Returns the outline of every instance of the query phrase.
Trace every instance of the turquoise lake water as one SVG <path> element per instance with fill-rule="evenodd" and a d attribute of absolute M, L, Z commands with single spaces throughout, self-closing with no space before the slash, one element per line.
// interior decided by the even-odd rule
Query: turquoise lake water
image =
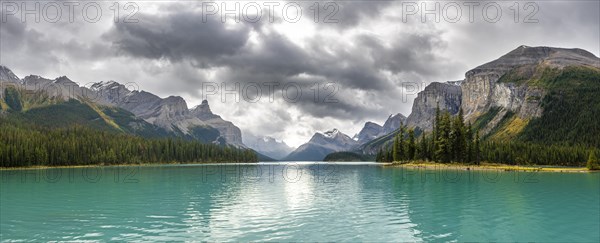
<path fill-rule="evenodd" d="M 600 242 L 600 173 L 531 173 L 409 169 L 403 168 L 386 168 L 370 164 L 324 164 L 302 163 L 278 164 L 262 163 L 258 165 L 180 165 L 1 171 L 0 200 L 0 236 L 3 241 L 19 240 L 36 241 L 56 240 L 185 241 L 479 241 Z"/>

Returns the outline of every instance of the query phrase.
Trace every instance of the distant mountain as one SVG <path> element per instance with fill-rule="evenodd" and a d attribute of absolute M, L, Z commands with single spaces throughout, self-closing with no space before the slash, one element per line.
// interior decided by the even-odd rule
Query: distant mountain
<path fill-rule="evenodd" d="M 20 84 L 21 82 L 21 81 L 11 70 L 6 67 L 0 65 L 0 82 L 5 82 L 9 83 Z M 2 87 L 1 85 L 0 88 Z"/>
<path fill-rule="evenodd" d="M 325 157 L 327 155 L 333 152 L 348 151 L 358 144 L 358 142 L 354 140 L 347 135 L 335 129 L 322 133 L 315 133 L 308 143 L 303 144 L 283 159 L 287 161 L 322 161 Z"/>
<path fill-rule="evenodd" d="M 359 133 L 352 138 L 357 141 L 359 144 L 363 144 L 377 138 L 393 132 L 399 128 L 400 124 L 404 124 L 407 118 L 403 115 L 399 113 L 389 116 L 386 120 L 383 126 L 380 125 L 373 122 L 366 122 L 364 126 Z"/>
<path fill-rule="evenodd" d="M 277 160 L 284 158 L 287 155 L 294 150 L 293 148 L 288 146 L 285 142 L 277 140 L 271 137 L 266 136 L 262 137 L 257 137 L 250 134 L 246 134 L 243 141 L 246 146 L 258 152 Z"/>
<path fill-rule="evenodd" d="M 0 66 L 0 87 L 2 95 L 6 96 L 6 88 L 11 85 L 10 97 L 2 97 L 0 104 L 0 113 L 5 113 L 11 111 L 13 116 L 17 116 L 17 112 L 22 113 L 18 116 L 32 118 L 30 114 L 43 114 L 51 111 L 47 118 L 41 117 L 33 122 L 58 124 L 68 121 L 76 121 L 85 125 L 89 122 L 96 123 L 102 118 L 108 125 L 114 129 L 122 131 L 133 131 L 136 135 L 135 128 L 143 129 L 143 133 L 149 136 L 154 136 L 149 132 L 154 131 L 156 136 L 169 136 L 237 146 L 244 147 L 240 129 L 233 124 L 212 113 L 206 100 L 193 109 L 189 110 L 184 99 L 178 96 L 170 96 L 164 99 L 146 91 L 129 90 L 125 85 L 112 81 L 95 83 L 88 88 L 80 86 L 75 82 L 64 76 L 54 79 L 49 79 L 34 75 L 30 75 L 20 80 L 8 67 Z M 95 112 L 97 115 L 85 116 Z M 15 99 L 10 102 L 6 98 Z M 127 122 L 119 125 L 119 121 Z M 8 103 L 18 106 L 11 107 Z"/>
<path fill-rule="evenodd" d="M 404 124 L 407 118 L 403 115 L 399 113 L 398 113 L 394 115 L 390 115 L 383 125 L 383 130 L 381 135 L 380 133 L 380 137 L 382 135 L 388 134 L 396 130 L 400 127 L 400 124 Z"/>
<path fill-rule="evenodd" d="M 359 133 L 354 136 L 353 139 L 357 141 L 360 144 L 367 142 L 371 140 L 380 136 L 383 131 L 383 127 L 378 124 L 371 122 L 366 122 L 364 126 Z"/>

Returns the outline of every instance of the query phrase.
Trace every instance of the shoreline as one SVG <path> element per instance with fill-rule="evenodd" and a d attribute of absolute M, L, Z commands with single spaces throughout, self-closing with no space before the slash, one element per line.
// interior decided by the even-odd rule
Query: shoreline
<path fill-rule="evenodd" d="M 48 169 L 55 169 L 62 168 L 60 169 L 70 168 L 81 168 L 104 167 L 120 167 L 143 166 L 151 166 L 174 165 L 195 165 L 218 164 L 256 164 L 259 162 L 205 162 L 185 163 L 169 162 L 164 163 L 151 163 L 129 164 L 103 164 L 81 165 L 62 165 L 56 166 L 38 165 L 34 166 L 14 167 L 0 167 L 0 171 L 19 170 L 32 170 L 37 169 L 35 170 Z"/>
<path fill-rule="evenodd" d="M 479 165 L 470 164 L 454 163 L 445 164 L 422 161 L 414 161 L 412 162 L 398 162 L 374 163 L 384 167 L 397 167 L 419 169 L 433 170 L 448 169 L 469 171 L 470 170 L 480 171 L 529 172 L 542 172 L 565 173 L 591 173 L 600 172 L 600 170 L 589 170 L 585 167 L 561 167 L 546 165 L 533 165 L 529 166 L 500 164 L 494 163 L 483 163 Z M 15 167 L 0 167 L 0 171 L 27 170 L 57 169 L 74 168 L 117 167 L 146 166 L 183 165 L 189 166 L 213 164 L 217 165 L 228 164 L 257 164 L 261 162 L 208 162 L 186 163 L 169 162 L 167 163 L 152 163 L 130 164 L 105 164 L 83 165 L 39 166 Z M 318 161 L 322 163 L 331 163 L 333 162 Z M 282 161 L 280 162 L 284 163 L 287 161 Z"/>
<path fill-rule="evenodd" d="M 512 165 L 492 163 L 482 163 L 478 165 L 455 163 L 451 163 L 447 164 L 418 161 L 416 162 L 411 162 L 403 163 L 397 162 L 389 163 L 383 166 L 390 167 L 397 167 L 412 168 L 432 170 L 441 169 L 468 170 L 485 171 L 526 172 L 543 172 L 566 173 L 589 173 L 600 172 L 600 171 L 589 170 L 585 167 L 561 167 L 546 165 L 533 165 L 529 166 L 519 165 Z"/>

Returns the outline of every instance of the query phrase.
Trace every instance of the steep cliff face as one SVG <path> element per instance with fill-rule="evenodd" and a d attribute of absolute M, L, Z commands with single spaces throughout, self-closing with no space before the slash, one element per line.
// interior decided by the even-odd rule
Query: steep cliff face
<path fill-rule="evenodd" d="M 407 118 L 403 115 L 399 113 L 398 113 L 394 115 L 390 115 L 383 125 L 383 129 L 381 134 L 378 136 L 380 136 L 391 133 L 400 127 L 400 124 L 404 124 Z"/>
<path fill-rule="evenodd" d="M 96 101 L 103 101 L 122 108 L 129 111 L 148 122 L 171 132 L 181 132 L 188 136 L 191 127 L 200 126 L 205 126 L 206 124 L 198 119 L 193 118 L 188 109 L 187 104 L 183 98 L 175 96 L 171 96 L 163 99 L 153 94 L 143 91 L 130 91 L 125 85 L 112 81 L 95 83 L 90 87 L 98 94 L 95 98 Z"/>
<path fill-rule="evenodd" d="M 216 128 L 225 139 L 228 143 L 240 146 L 243 146 L 241 130 L 231 122 L 223 119 L 219 116 L 215 114 L 211 111 L 207 100 L 203 100 L 201 104 L 191 110 L 191 113 L 193 117 L 198 119 L 210 126 Z"/>
<path fill-rule="evenodd" d="M 434 82 L 428 85 L 423 91 L 419 92 L 414 101 L 411 113 L 407 119 L 406 124 L 409 127 L 418 127 L 426 131 L 432 130 L 433 122 L 435 118 L 436 109 L 439 105 L 440 111 L 447 111 L 453 115 L 457 114 L 460 108 L 462 95 L 461 92 L 461 88 L 458 84 L 461 82 L 452 82 L 444 83 Z"/>
<path fill-rule="evenodd" d="M 533 87 L 525 83 L 511 82 L 499 82 L 506 75 L 516 74 L 524 79 L 530 79 L 539 67 L 562 68 L 569 66 L 582 66 L 599 67 L 598 58 L 585 50 L 544 47 L 535 47 L 521 46 L 498 59 L 475 68 L 467 72 L 465 80 L 461 86 L 463 99 L 461 106 L 467 119 L 472 121 L 493 107 L 500 107 L 518 114 L 522 118 L 540 117 L 542 111 L 539 101 L 544 95 L 544 90 L 538 87 Z"/>
<path fill-rule="evenodd" d="M 189 110 L 187 104 L 183 98 L 176 96 L 171 96 L 163 99 L 153 94 L 143 91 L 130 91 L 125 85 L 112 81 L 107 82 L 102 82 L 92 85 L 92 89 L 100 94 L 97 100 L 105 100 L 112 104 L 125 109 L 129 111 L 151 123 L 173 132 L 181 132 L 192 137 L 198 135 L 191 131 L 198 127 L 211 127 L 217 129 L 223 139 L 229 144 L 243 147 L 241 130 L 232 123 L 223 119 L 211 111 L 207 101 L 205 100 L 198 106 Z"/>

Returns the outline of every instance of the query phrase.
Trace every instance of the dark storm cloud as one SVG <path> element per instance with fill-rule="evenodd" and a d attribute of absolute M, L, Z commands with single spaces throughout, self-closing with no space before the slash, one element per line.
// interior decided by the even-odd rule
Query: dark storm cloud
<path fill-rule="evenodd" d="M 394 1 L 327 1 L 323 2 L 319 2 L 319 12 L 318 10 L 319 19 L 316 21 L 323 24 L 318 27 L 329 28 L 333 28 L 341 30 L 350 29 L 358 25 L 364 20 L 378 17 L 385 8 L 394 4 Z M 299 3 L 305 11 L 303 14 L 314 21 L 316 2 L 304 1 Z"/>
<path fill-rule="evenodd" d="M 36 74 L 51 77 L 60 75 L 77 76 L 74 80 L 81 82 L 114 79 L 121 82 L 138 82 L 141 88 L 162 96 L 184 95 L 192 105 L 200 102 L 200 91 L 202 82 L 251 83 L 277 82 L 280 87 L 292 83 L 300 86 L 304 92 L 302 98 L 295 101 L 281 102 L 281 90 L 275 90 L 278 101 L 271 104 L 240 103 L 236 104 L 218 102 L 210 103 L 217 113 L 249 129 L 257 128 L 267 134 L 274 126 L 289 133 L 311 135 L 313 131 L 335 124 L 347 124 L 342 130 L 358 129 L 368 120 L 381 122 L 391 113 L 401 112 L 408 115 L 413 97 L 404 98 L 401 93 L 408 82 L 425 82 L 460 79 L 471 68 L 499 57 L 520 45 L 572 47 L 583 48 L 599 56 L 600 22 L 600 3 L 596 1 L 580 1 L 573 3 L 556 1 L 534 2 L 539 5 L 538 24 L 515 23 L 509 9 L 513 3 L 500 2 L 503 8 L 502 22 L 492 23 L 482 21 L 481 4 L 476 11 L 474 24 L 466 21 L 466 8 L 463 8 L 463 21 L 456 23 L 421 23 L 421 16 L 417 14 L 406 23 L 402 23 L 399 1 L 343 1 L 335 2 L 339 8 L 334 17 L 338 23 L 323 23 L 323 18 L 329 13 L 324 2 L 320 2 L 320 21 L 313 24 L 310 7 L 316 2 L 297 2 L 303 8 L 303 22 L 287 25 L 281 16 L 275 16 L 274 24 L 267 21 L 222 24 L 218 15 L 211 16 L 205 24 L 199 11 L 202 3 L 193 1 L 173 2 L 136 2 L 141 7 L 136 16 L 140 23 L 114 23 L 111 15 L 94 24 L 82 21 L 79 15 L 74 23 L 21 23 L 18 17 L 8 15 L 9 21 L 0 24 L 0 62 L 10 67 L 19 75 Z M 324 84 L 332 82 L 337 86 L 336 102 L 324 102 L 311 96 L 314 83 Z M 112 3 L 107 3 L 102 9 L 108 9 Z M 292 28 L 302 33 L 291 33 Z M 294 130 L 299 126 L 307 130 Z"/>
<path fill-rule="evenodd" d="M 249 26 L 241 24 L 227 30 L 221 22 L 213 18 L 203 23 L 202 14 L 187 12 L 181 12 L 177 14 L 170 14 L 166 16 L 155 16 L 143 14 L 139 15 L 139 23 L 116 23 L 114 29 L 105 35 L 105 39 L 111 41 L 117 49 L 133 56 L 155 59 L 166 58 L 175 63 L 188 58 L 199 60 L 203 62 L 209 59 L 225 55 L 233 54 L 245 45 L 250 30 Z"/>
<path fill-rule="evenodd" d="M 157 16 L 142 15 L 138 24 L 117 24 L 103 37 L 111 41 L 120 53 L 134 57 L 149 59 L 167 59 L 174 63 L 189 62 L 199 68 L 216 67 L 224 71 L 218 73 L 213 82 L 267 83 L 276 82 L 281 87 L 292 82 L 301 87 L 304 92 L 309 92 L 314 84 L 335 83 L 337 88 L 348 92 L 355 91 L 388 92 L 393 91 L 400 85 L 390 80 L 384 73 L 395 75 L 404 73 L 423 77 L 435 75 L 439 69 L 434 68 L 436 59 L 435 50 L 440 47 L 441 40 L 433 34 L 405 34 L 386 41 L 366 34 L 351 35 L 350 39 L 333 39 L 319 36 L 306 40 L 303 46 L 298 45 L 280 33 L 245 23 L 234 24 L 233 29 L 215 19 L 203 23 L 201 14 L 195 11 Z M 290 104 L 315 117 L 329 116 L 346 118 L 367 116 L 381 111 L 381 107 L 377 108 L 359 103 L 354 100 L 339 100 L 335 103 L 304 97 Z M 197 90 L 204 78 L 185 77 L 188 81 L 171 84 L 181 90 Z M 364 7 L 365 15 L 378 12 L 379 6 Z M 347 10 L 360 11 L 357 4 L 349 4 Z M 248 42 L 251 30 L 254 30 L 255 42 Z M 351 47 L 345 44 L 350 42 L 356 43 Z"/>

